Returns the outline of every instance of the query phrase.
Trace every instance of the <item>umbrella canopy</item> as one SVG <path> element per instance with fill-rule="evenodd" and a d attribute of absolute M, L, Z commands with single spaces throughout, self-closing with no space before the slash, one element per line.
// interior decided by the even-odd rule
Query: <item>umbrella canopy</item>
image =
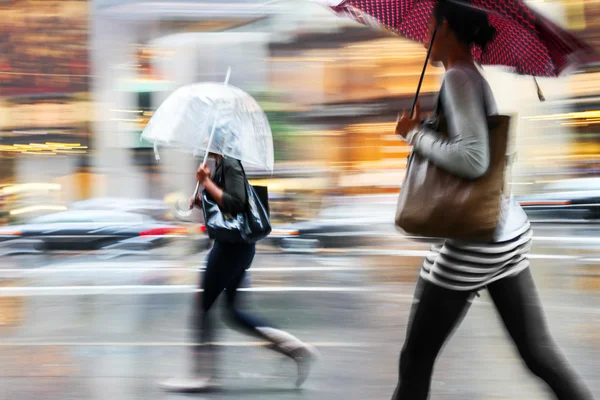
<path fill-rule="evenodd" d="M 440 0 L 466 7 L 475 7 L 488 13 L 490 22 L 496 29 L 497 35 L 485 50 L 475 45 L 472 49 L 474 60 L 480 64 L 504 66 L 511 68 L 515 73 L 543 77 L 559 76 L 569 65 L 590 61 L 595 56 L 591 47 L 575 36 L 529 8 L 520 0 L 474 0 L 470 1 L 452 0 Z M 433 9 L 438 0 L 346 0 L 331 2 L 334 0 L 321 0 L 337 12 L 347 15 L 363 24 L 379 25 L 398 34 L 419 42 L 426 40 Z"/>
<path fill-rule="evenodd" d="M 268 119 L 259 105 L 250 95 L 238 88 L 228 84 L 218 83 L 199 83 L 181 87 L 169 96 L 161 105 L 150 120 L 140 137 L 156 145 L 163 145 L 198 154 L 208 152 L 234 158 L 251 165 L 273 171 L 274 155 L 272 135 Z"/>

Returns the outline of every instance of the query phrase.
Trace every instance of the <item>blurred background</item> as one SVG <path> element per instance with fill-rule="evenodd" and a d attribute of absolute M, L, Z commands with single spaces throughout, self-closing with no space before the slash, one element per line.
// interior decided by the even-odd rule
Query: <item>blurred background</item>
<path fill-rule="evenodd" d="M 0 64 L 0 366 L 0 399 L 46 399 L 163 398 L 152 382 L 168 372 L 185 369 L 185 350 L 188 345 L 187 314 L 209 242 L 198 211 L 185 220 L 174 214 L 175 201 L 190 196 L 200 159 L 163 148 L 158 163 L 151 144 L 140 140 L 141 132 L 157 107 L 174 89 L 191 82 L 224 80 L 228 66 L 232 68 L 231 83 L 254 95 L 268 114 L 274 137 L 276 166 L 272 175 L 250 170 L 251 182 L 269 185 L 274 233 L 261 245 L 246 290 L 267 316 L 323 348 L 324 360 L 304 393 L 288 391 L 280 369 L 259 350 L 260 345 L 231 332 L 222 335 L 231 365 L 226 371 L 234 389 L 214 398 L 251 398 L 370 399 L 390 397 L 395 383 L 397 355 L 402 341 L 414 282 L 428 244 L 404 239 L 393 227 L 396 197 L 403 179 L 409 148 L 392 134 L 397 112 L 410 107 L 425 55 L 423 46 L 353 23 L 310 1 L 214 0 L 0 0 Z M 532 264 L 557 339 L 596 395 L 600 395 L 600 93 L 600 65 L 584 65 L 557 79 L 538 79 L 546 101 L 540 102 L 533 78 L 514 76 L 499 68 L 483 69 L 496 95 L 501 112 L 513 115 L 509 185 L 533 221 L 536 234 Z M 434 383 L 435 398 L 543 398 L 543 390 L 524 373 L 484 294 L 453 340 L 458 342 L 443 355 Z M 527 3 L 600 49 L 600 0 L 540 0 Z M 444 71 L 429 67 L 421 97 L 422 109 L 430 111 Z M 259 369 L 251 360 L 265 362 Z"/>

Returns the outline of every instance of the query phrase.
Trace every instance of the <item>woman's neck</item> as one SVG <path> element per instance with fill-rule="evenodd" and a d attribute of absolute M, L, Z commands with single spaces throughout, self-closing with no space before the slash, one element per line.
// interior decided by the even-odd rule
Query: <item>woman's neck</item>
<path fill-rule="evenodd" d="M 446 70 L 459 66 L 470 68 L 475 70 L 477 69 L 474 62 L 471 54 L 469 50 L 461 47 L 460 50 L 455 51 L 450 53 L 447 61 L 444 65 Z"/>

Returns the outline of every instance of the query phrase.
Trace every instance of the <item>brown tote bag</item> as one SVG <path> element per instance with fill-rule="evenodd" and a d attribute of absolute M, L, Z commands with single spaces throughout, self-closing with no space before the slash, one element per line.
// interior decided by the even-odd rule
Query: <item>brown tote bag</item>
<path fill-rule="evenodd" d="M 410 156 L 405 179 L 400 192 L 395 220 L 396 225 L 406 233 L 411 235 L 476 242 L 491 242 L 500 218 L 500 202 L 504 187 L 505 167 L 510 120 L 508 116 L 497 115 L 487 117 L 489 134 L 490 156 L 490 164 L 486 173 L 481 177 L 474 180 L 463 179 L 438 167 L 414 150 Z M 447 122 L 443 114 L 439 114 L 437 131 L 442 135 L 447 135 Z"/>

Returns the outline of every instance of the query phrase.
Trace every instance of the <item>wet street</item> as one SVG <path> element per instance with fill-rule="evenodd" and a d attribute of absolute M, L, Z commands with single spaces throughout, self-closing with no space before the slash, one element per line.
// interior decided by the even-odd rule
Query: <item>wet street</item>
<path fill-rule="evenodd" d="M 103 259 L 95 256 L 19 257 L 0 259 L 0 400 L 29 399 L 61 400 L 80 399 L 92 400 L 217 399 L 389 399 L 395 387 L 398 356 L 405 333 L 415 279 L 427 245 L 405 240 L 396 235 L 380 241 L 380 248 L 369 247 L 320 253 L 281 253 L 265 249 L 255 259 L 244 293 L 251 307 L 274 324 L 317 346 L 323 355 L 303 389 L 294 389 L 295 365 L 264 348 L 262 343 L 219 325 L 218 340 L 224 389 L 208 394 L 165 394 L 156 385 L 161 379 L 186 374 L 190 341 L 189 321 L 191 302 L 203 264 L 203 256 L 187 257 Z M 600 234 L 595 226 L 545 226 L 536 227 L 532 267 L 552 332 L 569 361 L 600 399 Z M 551 398 L 544 386 L 526 370 L 504 331 L 486 292 L 482 292 L 438 361 L 432 388 L 432 399 L 457 400 L 494 399 L 519 399 L 538 400 Z"/>

